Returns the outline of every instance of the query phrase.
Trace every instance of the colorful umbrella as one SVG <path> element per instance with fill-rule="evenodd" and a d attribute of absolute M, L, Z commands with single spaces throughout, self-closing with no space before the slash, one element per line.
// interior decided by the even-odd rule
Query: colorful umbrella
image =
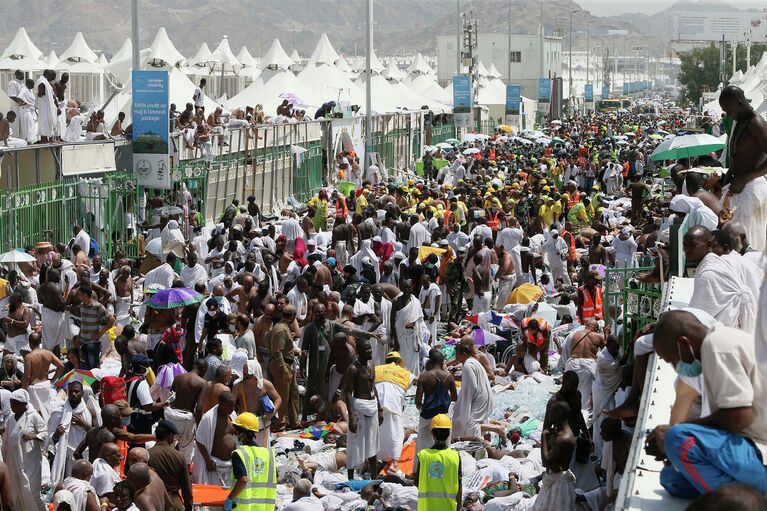
<path fill-rule="evenodd" d="M 454 138 L 449 138 L 445 140 L 446 143 L 451 144 L 459 144 L 460 142 L 458 139 Z"/>
<path fill-rule="evenodd" d="M 36 258 L 28 254 L 22 249 L 14 250 L 0 254 L 0 264 L 22 263 L 27 262 L 35 262 Z"/>
<path fill-rule="evenodd" d="M 147 307 L 157 309 L 172 309 L 182 307 L 199 302 L 203 299 L 202 295 L 191 289 L 187 288 L 172 288 L 158 291 L 147 303 Z"/>
<path fill-rule="evenodd" d="M 502 341 L 506 339 L 487 330 L 480 328 L 475 328 L 471 333 L 475 346 L 483 346 L 492 344 L 496 344 L 497 341 Z"/>
<path fill-rule="evenodd" d="M 506 133 L 510 133 L 514 130 L 513 129 L 511 126 L 507 125 L 501 125 L 497 128 L 501 131 Z"/>
<path fill-rule="evenodd" d="M 77 381 L 81 382 L 85 385 L 91 386 L 97 379 L 96 378 L 91 371 L 77 369 L 73 369 L 62 376 L 54 382 L 54 386 L 60 389 L 65 388 L 70 381 Z"/>
<path fill-rule="evenodd" d="M 675 160 L 697 156 L 707 155 L 712 152 L 720 150 L 724 148 L 725 144 L 716 137 L 706 134 L 690 134 L 678 136 L 670 137 L 662 142 L 649 157 L 654 161 L 671 160 Z"/>

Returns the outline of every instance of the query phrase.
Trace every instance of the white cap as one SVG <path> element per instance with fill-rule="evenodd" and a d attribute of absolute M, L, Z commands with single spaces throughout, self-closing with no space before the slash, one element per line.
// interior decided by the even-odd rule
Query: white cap
<path fill-rule="evenodd" d="M 382 238 L 379 236 L 375 236 L 372 238 L 372 242 L 382 242 Z"/>

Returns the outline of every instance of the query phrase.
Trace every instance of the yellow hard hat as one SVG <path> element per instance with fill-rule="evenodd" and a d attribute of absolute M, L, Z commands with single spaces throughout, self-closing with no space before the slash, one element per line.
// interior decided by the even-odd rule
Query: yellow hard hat
<path fill-rule="evenodd" d="M 400 360 L 401 360 L 401 358 L 400 354 L 396 351 L 391 351 L 386 355 L 385 360 L 395 359 Z"/>
<path fill-rule="evenodd" d="M 514 189 L 519 189 L 520 187 L 519 183 L 517 182 L 513 182 L 515 183 L 512 183 L 511 187 Z"/>
<path fill-rule="evenodd" d="M 244 412 L 237 416 L 235 420 L 231 423 L 234 425 L 253 432 L 259 432 L 259 422 L 258 417 L 254 414 L 250 412 Z"/>
<path fill-rule="evenodd" d="M 545 186 L 541 189 L 545 192 L 550 192 L 550 188 L 549 186 Z"/>
<path fill-rule="evenodd" d="M 547 185 L 547 181 L 546 179 L 542 179 L 539 181 L 539 185 Z"/>
<path fill-rule="evenodd" d="M 432 423 L 431 425 L 432 429 L 452 429 L 452 422 L 447 414 L 438 414 L 432 418 Z"/>

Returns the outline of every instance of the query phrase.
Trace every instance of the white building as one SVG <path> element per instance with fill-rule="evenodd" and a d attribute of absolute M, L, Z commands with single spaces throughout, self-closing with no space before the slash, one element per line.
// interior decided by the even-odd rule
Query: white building
<path fill-rule="evenodd" d="M 493 64 L 501 74 L 501 79 L 505 82 L 517 83 L 521 85 L 523 96 L 538 99 L 538 80 L 542 77 L 562 77 L 562 37 L 531 35 L 498 34 L 478 34 L 478 61 L 482 61 L 488 68 Z M 441 83 L 449 81 L 456 72 L 457 59 L 456 48 L 456 36 L 438 36 L 437 41 L 438 77 Z"/>

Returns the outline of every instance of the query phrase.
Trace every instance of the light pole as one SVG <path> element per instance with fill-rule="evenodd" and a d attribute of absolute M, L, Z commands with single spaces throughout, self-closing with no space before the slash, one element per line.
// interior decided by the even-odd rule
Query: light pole
<path fill-rule="evenodd" d="M 573 97 L 572 67 L 573 65 L 572 42 L 572 16 L 575 11 L 571 11 L 569 17 L 569 78 L 568 105 L 570 113 L 574 112 L 572 103 Z"/>
<path fill-rule="evenodd" d="M 366 144 L 366 152 L 364 161 L 365 169 L 371 164 L 372 146 L 372 74 L 371 69 L 373 36 L 373 0 L 366 0 L 366 136 L 365 140 Z"/>
<path fill-rule="evenodd" d="M 512 0 L 509 0 L 508 9 L 508 46 L 506 54 L 507 68 L 508 71 L 507 76 L 507 84 L 511 84 L 511 62 L 510 58 L 511 50 L 511 46 L 512 36 L 511 38 L 512 30 L 511 26 L 512 14 Z"/>
<path fill-rule="evenodd" d="M 457 25 L 456 40 L 456 63 L 457 65 L 455 74 L 457 75 L 461 73 L 461 21 L 460 4 L 460 0 L 456 0 L 456 15 L 457 13 L 456 21 Z"/>
<path fill-rule="evenodd" d="M 138 70 L 140 66 L 139 38 L 138 9 L 138 0 L 131 0 L 131 32 L 132 54 L 132 67 L 134 70 Z"/>
<path fill-rule="evenodd" d="M 586 75 L 586 83 L 590 83 L 590 27 L 591 21 L 587 25 L 587 52 Z"/>

